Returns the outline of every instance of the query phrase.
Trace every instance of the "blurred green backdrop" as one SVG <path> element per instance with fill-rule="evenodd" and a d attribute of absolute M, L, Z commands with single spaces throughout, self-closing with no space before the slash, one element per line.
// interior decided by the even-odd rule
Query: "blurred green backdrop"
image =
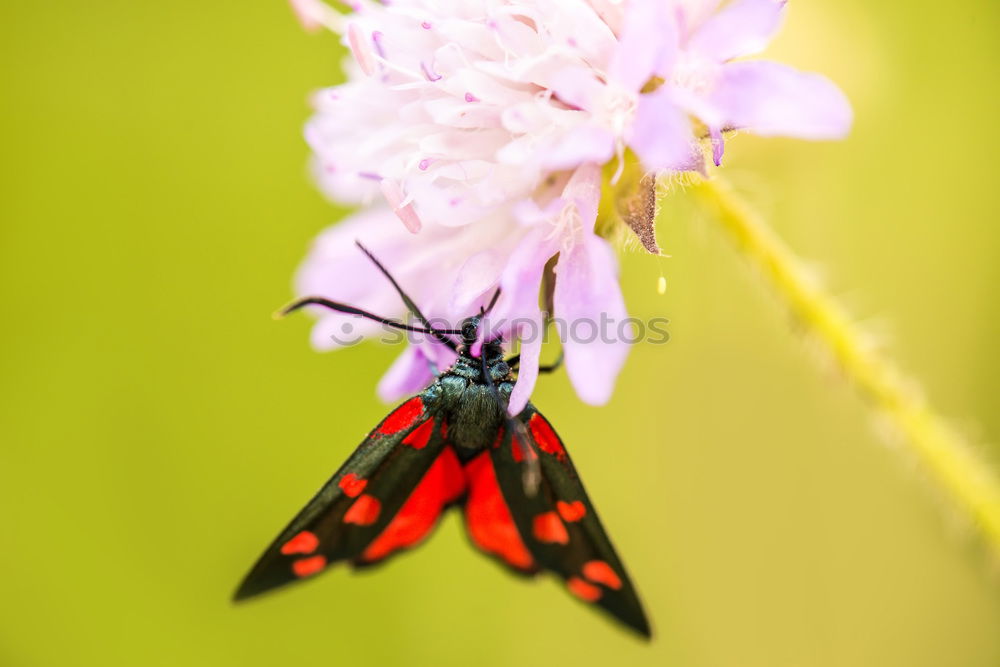
<path fill-rule="evenodd" d="M 562 375 L 543 381 L 535 400 L 558 426 L 642 591 L 659 635 L 644 645 L 572 600 L 552 580 L 516 581 L 470 549 L 454 515 L 423 548 L 372 574 L 330 573 L 314 583 L 236 609 L 227 602 L 234 586 L 265 544 L 386 410 L 374 397 L 374 383 L 398 350 L 366 345 L 324 357 L 308 349 L 306 317 L 275 324 L 269 314 L 290 297 L 290 276 L 315 232 L 339 216 L 308 183 L 301 130 L 309 90 L 334 80 L 339 54 L 333 37 L 304 35 L 283 2 L 54 1 L 0 4 L 0 213 L 0 293 L 5 316 L 0 338 L 0 499 L 4 534 L 0 559 L 0 665 L 452 665 L 919 666 L 1000 664 L 1000 603 L 994 565 L 909 463 L 879 442 L 867 407 L 836 374 L 823 369 L 756 278 L 682 194 L 669 200 L 659 232 L 669 260 L 627 252 L 623 264 L 627 300 L 636 316 L 672 319 L 670 345 L 635 348 L 609 407 L 581 406 Z M 997 276 L 1000 236 L 994 154 L 999 146 L 997 64 L 1000 6 L 993 1 L 874 3 L 857 0 L 797 0 L 771 56 L 826 73 L 843 85 L 856 105 L 857 123 L 849 142 L 822 144 L 740 137 L 727 145 L 727 173 L 805 257 L 815 258 L 861 318 L 887 324 L 892 347 L 943 410 L 980 441 L 1000 435 Z M 662 270 L 670 285 L 663 298 L 654 289 Z"/>

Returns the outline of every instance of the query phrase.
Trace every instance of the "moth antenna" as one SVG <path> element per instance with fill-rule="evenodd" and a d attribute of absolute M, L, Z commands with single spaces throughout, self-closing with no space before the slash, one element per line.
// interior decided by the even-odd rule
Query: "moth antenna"
<path fill-rule="evenodd" d="M 497 302 L 501 294 L 501 288 L 498 287 L 491 298 L 490 302 L 488 304 L 482 312 L 482 315 L 486 315 L 490 312 Z"/>
<path fill-rule="evenodd" d="M 460 334 L 460 331 L 448 330 L 433 330 L 409 325 L 385 318 L 359 308 L 320 297 L 305 297 L 294 302 L 280 310 L 275 315 L 280 318 L 290 314 L 308 305 L 319 305 L 338 312 L 363 317 L 397 329 L 413 332 L 429 334 L 439 331 L 443 334 Z"/>
<path fill-rule="evenodd" d="M 405 292 L 391 274 L 369 249 L 366 248 L 359 240 L 355 240 L 355 244 L 369 259 L 390 282 L 412 314 L 421 322 L 437 340 L 444 344 L 452 350 L 457 352 L 457 344 L 445 335 L 447 332 L 434 329 L 415 303 Z"/>

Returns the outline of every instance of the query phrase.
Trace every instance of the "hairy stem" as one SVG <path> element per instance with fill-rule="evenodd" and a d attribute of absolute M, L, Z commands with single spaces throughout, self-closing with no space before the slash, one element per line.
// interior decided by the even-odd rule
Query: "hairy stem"
<path fill-rule="evenodd" d="M 721 227 L 745 257 L 760 269 L 775 291 L 797 317 L 829 352 L 845 373 L 901 433 L 903 442 L 923 465 L 932 481 L 942 489 L 944 497 L 970 516 L 995 554 L 1000 556 L 1000 483 L 987 461 L 938 415 L 889 358 L 874 347 L 865 344 L 865 335 L 855 324 L 841 304 L 813 280 L 794 253 L 778 236 L 730 187 L 715 178 L 695 183 L 690 190 L 713 210 Z"/>

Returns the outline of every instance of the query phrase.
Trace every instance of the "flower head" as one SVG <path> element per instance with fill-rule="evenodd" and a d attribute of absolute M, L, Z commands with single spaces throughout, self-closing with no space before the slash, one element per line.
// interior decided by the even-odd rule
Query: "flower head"
<path fill-rule="evenodd" d="M 522 364 L 511 410 L 526 402 L 536 375 L 541 337 L 527 338 L 526 329 L 541 327 L 546 314 L 563 319 L 626 316 L 609 243 L 595 231 L 602 189 L 616 197 L 634 193 L 640 179 L 622 176 L 628 172 L 704 171 L 706 150 L 717 166 L 722 160 L 725 132 L 734 129 L 815 139 L 842 137 L 849 127 L 852 111 L 840 91 L 825 78 L 766 61 L 733 61 L 762 50 L 780 25 L 785 3 L 772 0 L 738 0 L 722 5 L 714 0 L 395 0 L 391 3 L 357 0 L 350 15 L 338 15 L 317 0 L 292 0 L 306 27 L 338 30 L 350 52 L 347 82 L 315 93 L 316 113 L 305 128 L 320 186 L 335 200 L 375 206 L 323 236 L 302 271 L 299 289 L 400 311 L 388 282 L 363 279 L 363 255 L 346 259 L 356 238 L 366 240 L 409 288 L 415 284 L 420 307 L 436 317 L 461 318 L 501 286 L 497 315 L 512 323 L 501 334 L 522 340 Z M 593 403 L 606 401 L 627 351 L 621 342 L 564 342 L 568 374 L 582 397 Z M 387 396 L 427 378 L 414 365 L 441 354 L 424 346 L 407 352 L 381 387 Z M 658 251 L 652 231 L 655 201 L 649 179 L 639 191 L 649 204 L 618 216 L 637 232 L 646 249 Z M 539 289 L 546 279 L 552 283 L 551 313 L 539 309 Z M 320 344 L 340 317 L 331 315 L 320 321 L 314 339 Z"/>

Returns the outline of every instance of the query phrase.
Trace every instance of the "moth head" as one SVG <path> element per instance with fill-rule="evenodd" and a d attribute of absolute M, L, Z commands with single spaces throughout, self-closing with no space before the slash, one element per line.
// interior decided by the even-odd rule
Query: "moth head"
<path fill-rule="evenodd" d="M 468 347 L 473 345 L 477 340 L 481 320 L 479 316 L 474 316 L 464 320 L 461 325 L 461 334 L 463 344 Z"/>

